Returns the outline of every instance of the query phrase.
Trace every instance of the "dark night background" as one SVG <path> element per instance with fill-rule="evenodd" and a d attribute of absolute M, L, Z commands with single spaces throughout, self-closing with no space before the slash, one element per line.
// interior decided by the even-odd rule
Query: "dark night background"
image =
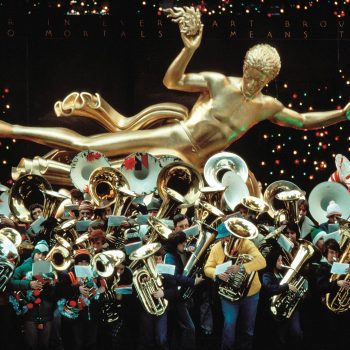
<path fill-rule="evenodd" d="M 165 1 L 148 1 L 143 6 L 141 1 L 107 1 L 109 15 L 65 16 L 71 8 L 68 1 L 0 1 L 0 112 L 4 120 L 13 123 L 41 126 L 65 126 L 87 135 L 105 131 L 92 121 L 84 118 L 55 118 L 53 110 L 54 101 L 61 100 L 72 91 L 97 92 L 118 111 L 127 116 L 135 114 L 149 105 L 161 102 L 178 102 L 190 107 L 196 99 L 196 95 L 167 90 L 161 82 L 166 69 L 182 48 L 178 27 L 158 12 L 158 5 L 200 4 L 209 8 L 220 1 Z M 282 68 L 279 76 L 264 92 L 276 97 L 287 106 L 292 102 L 292 108 L 302 112 L 307 112 L 310 106 L 315 110 L 328 110 L 343 107 L 349 99 L 350 59 L 350 20 L 347 16 L 349 6 L 337 7 L 332 3 L 324 1 L 322 5 L 315 2 L 297 2 L 315 5 L 308 8 L 297 9 L 294 1 L 264 1 L 241 1 L 239 5 L 230 1 L 225 1 L 229 10 L 209 16 L 204 10 L 202 18 L 205 26 L 202 44 L 189 65 L 188 71 L 217 71 L 228 75 L 241 76 L 242 64 L 246 50 L 257 43 L 266 42 L 276 47 L 281 56 Z M 338 153 L 349 156 L 349 127 L 345 122 L 324 130 L 303 132 L 276 126 L 269 122 L 263 122 L 251 130 L 240 140 L 232 145 L 229 150 L 242 156 L 255 175 L 265 186 L 278 179 L 291 180 L 308 192 L 319 182 L 326 181 L 335 168 L 333 156 Z M 28 142 L 3 139 L 0 148 L 1 182 L 6 183 L 10 178 L 10 166 L 16 166 L 22 157 L 32 158 L 36 155 L 44 155 L 50 149 Z M 291 21 L 292 39 L 283 39 L 285 20 Z M 233 19 L 237 22 L 237 38 L 230 39 L 229 22 Z M 304 38 L 302 20 L 308 20 L 308 39 Z M 45 30 L 52 29 L 52 37 L 45 36 Z M 64 26 L 64 19 L 70 19 L 70 26 Z M 83 29 L 89 32 L 88 38 L 82 36 Z M 254 30 L 254 38 L 249 38 L 249 30 Z M 253 28 L 248 27 L 251 19 L 255 20 Z M 327 26 L 323 28 L 319 21 L 327 21 Z M 157 26 L 157 19 L 162 20 L 162 28 Z M 70 36 L 64 37 L 64 30 L 69 30 Z M 104 37 L 101 32 L 106 28 L 108 34 Z M 158 30 L 162 30 L 162 38 L 158 38 Z M 343 26 L 339 29 L 338 21 L 343 21 Z M 121 36 L 122 30 L 127 33 L 126 38 Z M 213 26 L 214 19 L 218 23 L 218 27 Z M 272 32 L 272 38 L 267 37 L 268 32 Z M 145 24 L 140 28 L 140 19 Z M 341 38 L 340 30 L 344 31 Z"/>

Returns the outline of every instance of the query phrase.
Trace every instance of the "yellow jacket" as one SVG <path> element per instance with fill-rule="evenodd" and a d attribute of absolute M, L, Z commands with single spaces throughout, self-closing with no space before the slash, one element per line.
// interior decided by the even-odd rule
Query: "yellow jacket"
<path fill-rule="evenodd" d="M 252 256 L 253 260 L 247 263 L 243 264 L 245 271 L 249 274 L 253 271 L 257 271 L 262 269 L 266 267 L 266 262 L 264 258 L 256 247 L 250 240 L 244 239 L 238 252 L 238 254 L 248 254 Z M 211 250 L 210 254 L 204 268 L 204 272 L 207 277 L 214 279 L 215 277 L 215 270 L 216 266 L 224 262 L 225 258 L 224 251 L 221 240 L 215 244 Z M 258 274 L 255 274 L 251 286 L 247 295 L 250 296 L 255 294 L 260 291 L 261 285 Z"/>

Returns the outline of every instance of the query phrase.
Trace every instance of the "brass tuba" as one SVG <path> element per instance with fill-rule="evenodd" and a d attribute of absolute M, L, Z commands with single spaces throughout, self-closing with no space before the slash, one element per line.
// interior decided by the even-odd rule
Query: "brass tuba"
<path fill-rule="evenodd" d="M 153 298 L 153 293 L 159 289 L 163 289 L 161 276 L 156 272 L 156 264 L 153 256 L 161 247 L 161 243 L 150 243 L 152 244 L 147 244 L 139 248 L 129 255 L 130 260 L 142 260 L 145 266 L 133 272 L 133 283 L 144 308 L 149 314 L 160 316 L 165 312 L 168 304 L 167 300 L 163 298 L 157 299 Z"/>
<path fill-rule="evenodd" d="M 51 261 L 53 268 L 57 271 L 65 271 L 70 267 L 72 263 L 73 249 L 71 245 L 68 241 L 61 237 L 56 234 L 54 236 L 57 243 L 51 249 L 48 253 L 45 260 Z"/>
<path fill-rule="evenodd" d="M 258 234 L 258 230 L 256 226 L 247 220 L 234 217 L 229 219 L 224 222 L 227 229 L 231 234 L 230 240 L 224 244 L 224 252 L 227 259 L 231 259 L 233 264 L 240 265 L 248 262 L 253 259 L 251 255 L 247 254 L 237 254 L 237 252 L 244 239 L 253 240 Z M 251 284 L 255 275 L 255 271 L 249 274 L 246 272 L 239 272 L 235 273 L 231 273 L 227 282 L 221 281 L 219 283 L 219 294 L 232 302 L 242 299 L 248 292 Z"/>
<path fill-rule="evenodd" d="M 276 199 L 283 201 L 284 204 L 288 214 L 288 221 L 293 223 L 297 223 L 299 221 L 299 217 L 298 202 L 300 199 L 305 198 L 305 193 L 304 191 L 296 190 L 290 190 L 286 191 L 283 191 L 276 194 Z"/>
<path fill-rule="evenodd" d="M 157 218 L 172 217 L 180 204 L 182 208 L 193 206 L 200 196 L 200 190 L 203 186 L 203 179 L 199 172 L 192 166 L 186 163 L 177 161 L 169 164 L 164 167 L 158 175 L 157 184 L 157 189 L 162 201 L 161 206 L 157 214 Z"/>
<path fill-rule="evenodd" d="M 13 215 L 21 222 L 29 223 L 33 221 L 32 220 L 29 210 L 30 205 L 35 203 L 39 203 L 44 204 L 45 198 L 44 191 L 48 190 L 48 192 L 52 190 L 51 186 L 47 180 L 42 177 L 38 175 L 26 175 L 21 177 L 17 180 L 13 186 L 10 191 L 9 198 L 9 206 Z"/>
<path fill-rule="evenodd" d="M 330 310 L 337 314 L 344 313 L 350 309 L 350 290 L 342 287 L 338 289 L 336 293 L 330 293 L 326 294 L 326 300 L 325 298 L 326 305 Z M 347 241 L 341 242 L 341 248 L 346 246 L 339 260 L 340 263 L 344 263 L 349 264 L 350 262 L 350 242 L 349 227 L 346 232 L 340 223 L 341 233 L 341 238 L 347 236 Z M 350 273 L 348 273 L 345 277 L 341 275 L 336 274 L 332 274 L 330 278 L 330 282 L 334 282 L 341 279 L 343 280 L 350 281 Z"/>
<path fill-rule="evenodd" d="M 119 274 L 115 272 L 115 268 L 125 260 L 125 254 L 120 250 L 109 250 L 96 254 L 93 258 L 91 263 L 93 270 L 97 272 L 97 274 L 105 280 L 105 292 L 101 294 L 99 299 L 101 307 L 101 318 L 102 322 L 107 323 L 112 323 L 116 321 L 120 318 L 120 304 L 116 297 L 116 291 L 120 278 Z"/>
<path fill-rule="evenodd" d="M 308 282 L 300 273 L 301 270 L 314 254 L 320 254 L 320 251 L 311 243 L 305 240 L 299 240 L 300 244 L 297 252 L 290 266 L 283 266 L 288 269 L 286 273 L 280 282 L 280 285 L 285 284 L 293 284 L 298 290 L 296 293 L 288 290 L 278 295 L 273 296 L 271 299 L 271 305 L 270 309 L 274 317 L 278 320 L 282 320 L 289 319 L 297 306 L 307 291 L 308 289 Z"/>

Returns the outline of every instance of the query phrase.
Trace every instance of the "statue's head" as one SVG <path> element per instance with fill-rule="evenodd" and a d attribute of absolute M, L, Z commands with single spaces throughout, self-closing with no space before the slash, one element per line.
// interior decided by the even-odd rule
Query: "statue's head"
<path fill-rule="evenodd" d="M 242 90 L 244 95 L 249 98 L 253 98 L 263 87 L 277 76 L 281 67 L 280 57 L 276 49 L 267 44 L 258 44 L 249 49 L 246 54 L 243 67 L 243 79 Z"/>
<path fill-rule="evenodd" d="M 280 70 L 281 66 L 281 62 L 279 54 L 275 48 L 267 44 L 258 44 L 249 49 L 246 54 L 244 61 L 243 70 L 244 72 L 249 66 L 256 69 L 267 76 L 271 82 L 278 74 Z"/>

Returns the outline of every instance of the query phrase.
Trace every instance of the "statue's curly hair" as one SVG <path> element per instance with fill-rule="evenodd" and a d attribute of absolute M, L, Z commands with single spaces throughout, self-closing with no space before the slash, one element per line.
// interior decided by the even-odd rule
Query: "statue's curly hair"
<path fill-rule="evenodd" d="M 281 62 L 279 54 L 275 48 L 267 44 L 257 44 L 248 50 L 245 57 L 244 61 L 243 70 L 244 70 L 248 67 L 253 67 L 260 71 L 268 76 L 269 80 L 273 80 L 278 74 L 280 70 L 281 66 Z"/>

